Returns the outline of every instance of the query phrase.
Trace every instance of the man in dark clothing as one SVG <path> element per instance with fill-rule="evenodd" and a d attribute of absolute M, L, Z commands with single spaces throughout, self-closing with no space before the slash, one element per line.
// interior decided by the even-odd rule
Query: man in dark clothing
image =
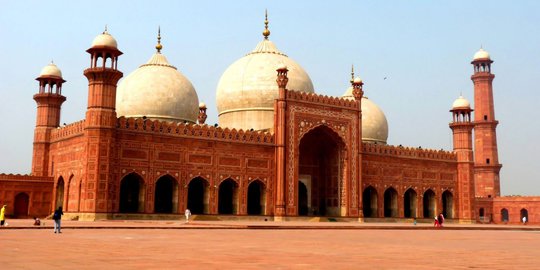
<path fill-rule="evenodd" d="M 63 214 L 62 208 L 61 206 L 56 210 L 55 211 L 53 215 L 54 225 L 54 233 L 61 233 L 61 217 Z"/>

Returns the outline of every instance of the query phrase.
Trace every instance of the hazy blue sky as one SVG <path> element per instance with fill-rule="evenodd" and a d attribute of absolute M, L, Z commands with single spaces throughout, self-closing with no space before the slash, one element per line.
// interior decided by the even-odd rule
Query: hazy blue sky
<path fill-rule="evenodd" d="M 105 23 L 124 53 L 120 58 L 119 68 L 126 75 L 148 60 L 155 50 L 157 27 L 161 25 L 163 53 L 194 85 L 201 101 L 207 102 L 210 125 L 216 122 L 215 90 L 220 76 L 230 64 L 252 50 L 262 38 L 264 9 L 268 7 L 271 37 L 280 50 L 299 63 L 310 75 L 317 93 L 341 96 L 349 85 L 350 67 L 353 63 L 364 80 L 366 95 L 383 109 L 389 122 L 389 144 L 452 150 L 449 108 L 460 92 L 473 103 L 471 58 L 481 45 L 491 54 L 493 60 L 495 112 L 500 123 L 498 127 L 499 158 L 502 164 L 501 183 L 503 194 L 540 195 L 540 172 L 537 168 L 540 132 L 540 94 L 538 80 L 540 76 L 540 1 L 230 1 L 0 1 L 0 57 L 4 64 L 0 65 L 0 113 L 3 117 L 0 139 L 0 173 L 29 173 L 31 168 L 33 132 L 35 121 L 36 105 L 32 97 L 38 90 L 37 77 L 41 69 L 53 59 L 62 71 L 65 81 L 63 92 L 67 99 L 62 108 L 61 122 L 70 123 L 84 118 L 87 99 L 87 81 L 82 72 L 89 64 L 88 49 L 94 37 L 103 31 Z"/>

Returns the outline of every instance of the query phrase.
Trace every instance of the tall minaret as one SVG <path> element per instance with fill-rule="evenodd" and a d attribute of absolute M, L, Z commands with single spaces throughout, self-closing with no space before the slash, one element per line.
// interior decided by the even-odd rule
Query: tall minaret
<path fill-rule="evenodd" d="M 453 121 L 449 125 L 453 133 L 453 141 L 454 151 L 457 156 L 457 217 L 461 222 L 470 223 L 475 221 L 474 202 L 475 195 L 474 188 L 474 161 L 473 156 L 472 133 L 474 125 L 471 121 L 471 112 L 473 111 L 470 107 L 470 103 L 461 96 L 454 101 L 452 108 Z"/>
<path fill-rule="evenodd" d="M 470 77 L 474 83 L 474 104 L 475 108 L 474 119 L 474 141 L 475 163 L 475 186 L 476 196 L 481 197 L 491 197 L 500 196 L 500 187 L 499 172 L 502 166 L 499 162 L 498 157 L 496 130 L 498 122 L 495 118 L 493 97 L 492 82 L 495 76 L 491 72 L 491 65 L 493 62 L 487 52 L 481 48 L 475 55 L 471 63 L 474 67 L 474 74 Z"/>
<path fill-rule="evenodd" d="M 59 126 L 60 121 L 61 105 L 67 99 L 61 94 L 62 85 L 65 81 L 62 77 L 62 73 L 55 64 L 52 62 L 43 68 L 39 76 L 36 80 L 39 81 L 39 91 L 33 97 L 37 104 L 37 108 L 36 127 L 34 133 L 32 168 L 32 175 L 39 176 L 49 176 L 53 173 L 49 171 L 49 157 L 50 135 L 51 131 Z"/>
<path fill-rule="evenodd" d="M 109 190 L 114 187 L 113 174 L 115 149 L 116 107 L 116 97 L 117 83 L 123 75 L 117 68 L 118 57 L 123 53 L 118 50 L 116 41 L 106 30 L 94 39 L 91 48 L 87 50 L 91 57 L 90 68 L 83 71 L 89 82 L 88 99 L 84 131 L 87 140 L 86 179 L 86 194 L 83 208 L 81 211 L 98 213 L 113 212 L 115 198 L 109 196 L 116 196 Z"/>

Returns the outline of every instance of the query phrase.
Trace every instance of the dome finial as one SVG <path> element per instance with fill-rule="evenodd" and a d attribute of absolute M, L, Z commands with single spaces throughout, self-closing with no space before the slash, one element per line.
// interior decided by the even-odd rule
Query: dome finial
<path fill-rule="evenodd" d="M 351 78 L 350 83 L 352 84 L 354 80 L 354 66 L 352 63 L 351 68 Z"/>
<path fill-rule="evenodd" d="M 103 34 L 108 34 L 108 30 L 107 25 L 106 23 L 105 26 Z"/>
<path fill-rule="evenodd" d="M 157 49 L 157 53 L 161 53 L 160 52 L 163 47 L 160 42 L 161 38 L 160 33 L 160 26 L 158 26 L 158 35 L 157 37 L 158 43 L 155 48 Z"/>
<path fill-rule="evenodd" d="M 270 30 L 268 30 L 268 25 L 269 21 L 268 23 L 267 9 L 265 9 L 265 20 L 264 22 L 265 26 L 265 30 L 263 31 L 263 35 L 266 40 L 267 40 L 269 35 L 270 35 Z"/>

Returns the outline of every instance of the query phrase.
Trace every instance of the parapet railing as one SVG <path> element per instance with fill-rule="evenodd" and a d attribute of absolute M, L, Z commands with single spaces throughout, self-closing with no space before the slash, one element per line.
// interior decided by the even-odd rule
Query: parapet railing
<path fill-rule="evenodd" d="M 344 98 L 317 94 L 313 93 L 304 92 L 291 90 L 287 90 L 287 100 L 294 100 L 311 102 L 321 104 L 330 105 L 349 108 L 356 109 L 357 107 L 355 100 L 351 100 Z"/>
<path fill-rule="evenodd" d="M 363 153 L 368 154 L 375 154 L 390 155 L 400 157 L 426 159 L 449 160 L 455 161 L 457 157 L 453 151 L 426 149 L 407 147 L 400 146 L 386 145 L 372 143 L 368 143 L 364 142 L 362 149 Z"/>
<path fill-rule="evenodd" d="M 271 145 L 274 144 L 274 136 L 272 133 L 263 131 L 249 131 L 217 127 L 205 124 L 181 123 L 165 121 L 136 118 L 130 118 L 120 117 L 117 121 L 117 128 L 123 130 L 129 130 L 156 133 L 174 135 L 182 137 L 205 138 L 229 141 Z"/>

